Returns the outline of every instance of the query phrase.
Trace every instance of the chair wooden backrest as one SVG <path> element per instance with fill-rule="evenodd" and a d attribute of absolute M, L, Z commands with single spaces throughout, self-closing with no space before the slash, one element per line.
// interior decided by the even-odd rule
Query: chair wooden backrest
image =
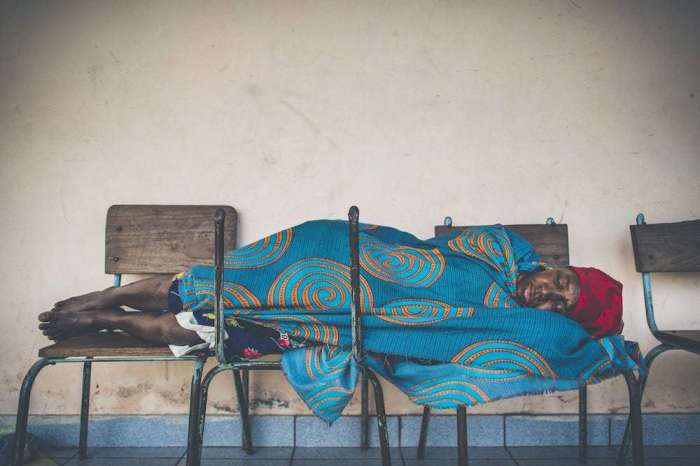
<path fill-rule="evenodd" d="M 650 272 L 700 272 L 700 220 L 687 221 L 671 223 L 646 224 L 644 215 L 640 213 L 636 219 L 637 224 L 630 226 L 636 269 L 642 276 L 647 323 L 651 332 L 656 336 L 659 331 L 655 319 L 650 276 Z"/>
<path fill-rule="evenodd" d="M 186 205 L 113 205 L 108 210 L 106 223 L 105 272 L 111 274 L 131 273 L 136 274 L 160 274 L 180 272 L 195 264 L 213 264 L 214 228 L 214 213 L 219 208 L 225 209 L 226 217 L 224 250 L 234 249 L 236 245 L 237 223 L 237 213 L 233 207 L 209 205 L 198 206 Z"/>
<path fill-rule="evenodd" d="M 636 268 L 638 272 L 700 272 L 700 220 L 694 220 L 672 223 L 664 223 L 650 224 L 642 223 L 630 226 Z"/>
<path fill-rule="evenodd" d="M 543 261 L 554 266 L 562 267 L 569 265 L 569 252 L 568 229 L 567 224 L 563 224 L 545 223 L 547 224 L 531 224 L 503 225 L 507 228 L 519 234 L 532 244 L 535 250 Z M 456 230 L 460 231 L 470 227 L 466 226 L 436 225 L 435 230 L 435 236 L 443 235 Z"/>

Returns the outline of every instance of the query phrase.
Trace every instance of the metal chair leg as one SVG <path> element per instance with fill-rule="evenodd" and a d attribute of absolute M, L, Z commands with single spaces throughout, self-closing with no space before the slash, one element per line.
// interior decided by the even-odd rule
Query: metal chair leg
<path fill-rule="evenodd" d="M 87 361 L 83 363 L 83 372 L 82 393 L 80 417 L 80 432 L 79 441 L 78 458 L 82 460 L 87 458 L 87 442 L 89 417 L 91 378 L 91 362 Z"/>
<path fill-rule="evenodd" d="M 247 369 L 242 369 L 242 378 L 243 388 L 246 400 L 249 402 L 250 398 L 250 392 L 249 375 L 250 371 Z"/>
<path fill-rule="evenodd" d="M 669 350 L 673 350 L 674 348 L 664 344 L 659 344 L 647 353 L 646 357 L 644 359 L 647 371 L 640 384 L 641 395 L 640 396 L 640 403 L 651 369 L 652 365 L 655 359 L 664 352 Z M 630 430 L 631 422 L 631 415 L 628 417 L 622 441 L 618 452 L 617 463 L 620 464 L 624 464 L 629 451 L 631 428 Z"/>
<path fill-rule="evenodd" d="M 370 370 L 363 367 L 363 371 L 373 386 L 376 416 L 377 416 L 378 429 L 382 458 L 382 466 L 391 466 L 387 425 L 384 403 L 383 392 L 380 382 L 375 374 Z"/>
<path fill-rule="evenodd" d="M 424 406 L 423 411 L 421 423 L 421 428 L 420 432 L 419 441 L 417 453 L 417 459 L 424 459 L 427 440 L 427 436 L 428 432 L 430 417 L 430 406 Z"/>
<path fill-rule="evenodd" d="M 458 458 L 458 462 L 459 466 L 468 466 L 468 451 L 467 428 L 467 415 L 466 406 L 462 405 L 457 408 L 457 424 Z"/>
<path fill-rule="evenodd" d="M 368 406 L 369 402 L 368 397 L 368 378 L 363 372 L 360 377 L 361 389 L 361 449 L 365 450 L 369 448 L 369 419 Z"/>
<path fill-rule="evenodd" d="M 200 466 L 203 446 L 204 432 L 206 417 L 207 402 L 209 386 L 216 375 L 226 369 L 219 366 L 216 366 L 205 375 L 201 383 L 199 400 L 197 408 L 198 413 L 197 430 L 197 435 L 195 438 L 193 443 L 194 449 L 191 455 L 188 451 L 187 466 Z"/>
<path fill-rule="evenodd" d="M 587 385 L 584 385 L 579 388 L 579 452 L 578 459 L 581 464 L 587 462 L 587 445 L 588 441 L 587 422 Z"/>
<path fill-rule="evenodd" d="M 194 362 L 191 385 L 187 445 L 187 458 L 186 462 L 187 466 L 199 465 L 195 462 L 195 458 L 199 459 L 201 456 L 201 439 L 199 434 L 198 423 L 200 415 L 201 383 L 203 368 L 207 358 L 203 356 Z"/>
<path fill-rule="evenodd" d="M 38 374 L 45 366 L 53 363 L 46 359 L 42 358 L 35 362 L 28 371 L 22 383 L 18 405 L 15 434 L 15 442 L 13 456 L 11 460 L 11 465 L 19 466 L 22 462 L 23 453 L 25 445 L 27 425 L 29 409 L 31 390 L 35 379 Z"/>
<path fill-rule="evenodd" d="M 242 449 L 248 454 L 252 454 L 253 450 L 251 436 L 249 414 L 249 401 L 247 393 L 245 393 L 244 386 L 241 379 L 241 371 L 237 370 L 233 370 L 232 372 L 236 393 L 241 421 L 241 437 Z M 245 371 L 246 374 L 249 371 Z"/>
<path fill-rule="evenodd" d="M 641 378 L 637 377 L 630 373 L 624 374 L 628 387 L 630 409 L 631 431 L 633 456 L 633 466 L 644 466 L 643 436 L 641 410 L 642 386 L 644 382 Z M 623 463 L 625 457 L 622 457 Z"/>

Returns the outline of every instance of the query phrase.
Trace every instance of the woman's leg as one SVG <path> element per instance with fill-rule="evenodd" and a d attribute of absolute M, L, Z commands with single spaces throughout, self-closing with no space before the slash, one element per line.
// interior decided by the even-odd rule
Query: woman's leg
<path fill-rule="evenodd" d="M 121 287 L 111 287 L 101 291 L 92 292 L 74 297 L 58 302 L 54 306 L 53 311 L 76 311 L 101 310 L 124 306 L 145 311 L 154 311 L 167 309 L 167 300 L 169 288 L 172 282 L 172 275 L 165 275 L 137 281 Z"/>
<path fill-rule="evenodd" d="M 116 330 L 122 330 L 136 337 L 155 343 L 181 345 L 194 345 L 202 342 L 196 332 L 184 328 L 178 324 L 174 314 L 167 312 L 127 312 L 119 308 L 76 311 L 69 310 L 44 312 L 38 316 L 41 323 L 39 327 L 45 335 L 54 340 L 59 340 L 84 333 L 103 329 Z"/>

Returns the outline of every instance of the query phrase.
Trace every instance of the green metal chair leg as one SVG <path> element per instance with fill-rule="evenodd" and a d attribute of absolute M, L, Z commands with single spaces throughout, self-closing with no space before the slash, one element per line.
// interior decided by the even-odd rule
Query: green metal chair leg
<path fill-rule="evenodd" d="M 631 433 L 632 438 L 633 462 L 634 466 L 644 466 L 643 436 L 641 410 L 642 388 L 643 381 L 631 374 L 625 374 L 625 378 L 628 386 L 630 405 Z"/>
<path fill-rule="evenodd" d="M 375 374 L 370 370 L 364 367 L 362 368 L 373 387 L 375 404 L 378 427 L 378 431 L 382 458 L 382 466 L 391 466 L 387 423 L 384 404 L 383 391 L 379 380 Z"/>
<path fill-rule="evenodd" d="M 427 436 L 428 432 L 430 417 L 430 406 L 424 406 L 423 411 L 421 422 L 421 427 L 418 446 L 417 453 L 417 459 L 424 459 L 427 440 Z"/>
<path fill-rule="evenodd" d="M 241 440 L 242 448 L 248 455 L 253 453 L 250 425 L 249 410 L 249 402 L 244 385 L 241 379 L 241 371 L 234 369 L 232 372 L 236 393 L 241 421 Z M 245 370 L 246 374 L 249 371 Z"/>
<path fill-rule="evenodd" d="M 584 385 L 579 388 L 579 453 L 578 458 L 579 462 L 584 463 L 587 461 L 587 446 L 588 442 L 587 419 L 587 385 Z"/>
<path fill-rule="evenodd" d="M 249 381 L 250 377 L 249 378 L 250 371 L 247 369 L 243 369 L 241 370 L 242 376 L 242 381 L 244 394 L 245 398 L 248 403 L 248 407 L 249 409 L 250 395 L 250 385 Z"/>
<path fill-rule="evenodd" d="M 201 451 L 202 443 L 198 423 L 200 416 L 201 382 L 203 368 L 207 358 L 202 357 L 194 361 L 190 395 L 189 419 L 188 424 L 187 455 L 186 462 L 187 466 L 198 465 L 201 457 Z"/>
<path fill-rule="evenodd" d="M 466 406 L 460 405 L 457 409 L 457 422 L 458 462 L 459 466 L 468 466 L 468 451 L 467 428 L 467 415 Z"/>
<path fill-rule="evenodd" d="M 369 448 L 369 412 L 368 406 L 369 402 L 368 397 L 368 378 L 363 372 L 360 377 L 361 393 L 361 449 L 365 450 Z"/>
<path fill-rule="evenodd" d="M 91 377 L 91 368 L 92 364 L 89 360 L 83 363 L 83 371 L 82 392 L 80 418 L 80 430 L 78 456 L 81 460 L 87 458 L 87 442 L 89 418 L 90 399 Z"/>
<path fill-rule="evenodd" d="M 35 379 L 38 374 L 45 366 L 54 363 L 47 359 L 41 358 L 33 364 L 27 373 L 22 383 L 18 405 L 15 434 L 15 442 L 13 456 L 11 460 L 11 465 L 19 466 L 22 462 L 23 453 L 25 445 L 30 398 L 32 387 Z"/>
<path fill-rule="evenodd" d="M 647 371 L 640 383 L 640 403 L 654 360 L 665 351 L 676 349 L 665 344 L 659 344 L 647 353 L 646 357 L 644 359 Z M 630 414 L 628 417 L 620 448 L 618 452 L 617 463 L 620 464 L 624 464 L 628 455 L 630 443 L 631 425 L 632 418 L 630 410 Z"/>
<path fill-rule="evenodd" d="M 206 414 L 209 386 L 216 375 L 225 370 L 230 370 L 229 367 L 216 366 L 208 372 L 203 379 L 201 384 L 199 401 L 198 406 L 198 413 L 196 447 L 190 463 L 188 456 L 188 462 L 187 466 L 199 466 L 201 463 L 201 459 L 204 436 L 204 431 L 206 419 Z"/>

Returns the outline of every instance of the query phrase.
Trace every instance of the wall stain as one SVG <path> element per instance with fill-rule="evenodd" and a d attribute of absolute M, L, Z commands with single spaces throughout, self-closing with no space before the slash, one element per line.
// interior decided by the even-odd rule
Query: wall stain
<path fill-rule="evenodd" d="M 117 58 L 117 57 L 111 49 L 109 52 L 109 53 L 111 57 L 116 65 L 121 65 L 122 61 Z"/>
<path fill-rule="evenodd" d="M 247 93 L 248 93 L 254 97 L 257 98 L 262 96 L 262 88 L 256 83 L 252 83 L 248 85 L 247 85 L 245 89 Z"/>
<path fill-rule="evenodd" d="M 142 393 L 150 392 L 153 386 L 150 382 L 139 383 L 139 384 L 135 386 L 122 386 L 118 387 L 117 392 L 117 396 L 124 398 L 129 398 L 137 394 Z"/>
<path fill-rule="evenodd" d="M 159 392 L 159 395 L 165 400 L 170 403 L 175 404 L 182 404 L 189 401 L 189 384 L 181 384 L 180 387 L 173 390 L 166 390 Z"/>
<path fill-rule="evenodd" d="M 254 410 L 260 407 L 261 408 L 276 409 L 281 408 L 289 408 L 290 404 L 288 400 L 285 400 L 277 398 L 268 398 L 264 399 L 258 398 L 253 398 L 250 403 L 250 408 Z"/>
<path fill-rule="evenodd" d="M 270 153 L 263 153 L 263 160 L 266 164 L 271 165 L 275 165 L 277 162 L 276 158 Z"/>
<path fill-rule="evenodd" d="M 227 404 L 222 402 L 215 402 L 214 404 L 213 402 L 213 407 L 217 410 L 226 412 L 231 413 L 238 413 L 238 410 Z"/>

